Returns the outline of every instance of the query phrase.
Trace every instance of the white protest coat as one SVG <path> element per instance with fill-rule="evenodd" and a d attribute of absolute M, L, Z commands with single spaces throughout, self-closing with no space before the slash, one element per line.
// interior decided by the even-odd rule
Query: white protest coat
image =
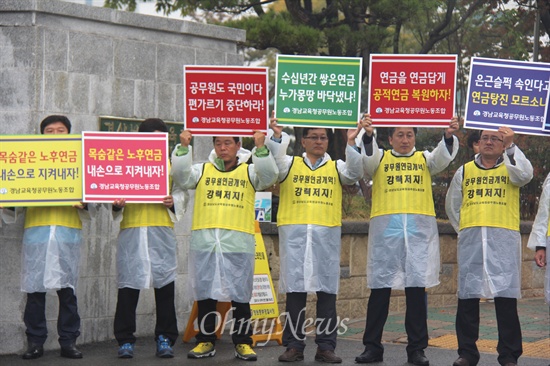
<path fill-rule="evenodd" d="M 82 238 L 81 229 L 72 228 L 59 225 L 46 225 L 44 226 L 35 226 L 24 229 L 21 264 L 21 291 L 29 293 L 44 292 L 66 288 L 76 289 L 79 272 L 81 254 Z M 16 208 L 14 212 L 3 208 L 2 217 L 6 223 L 13 223 L 25 212 L 25 208 Z M 81 222 L 90 221 L 90 211 L 75 208 L 79 215 Z M 94 211 L 93 205 L 89 204 L 89 210 Z"/>
<path fill-rule="evenodd" d="M 407 287 L 432 287 L 439 284 L 440 257 L 438 232 L 436 218 L 432 216 L 406 213 L 383 215 L 371 218 L 369 226 L 367 261 L 367 287 L 376 289 L 381 288 L 403 289 Z M 449 152 L 443 138 L 432 152 L 423 151 L 427 168 L 432 176 L 444 170 L 455 157 L 458 151 L 458 139 L 453 135 L 452 153 Z M 375 138 L 372 140 L 372 156 L 367 155 L 363 145 L 363 165 L 367 176 L 373 177 L 380 164 L 384 151 L 379 149 Z M 414 147 L 409 154 L 403 155 L 392 150 L 393 155 L 402 156 L 411 156 L 417 151 Z"/>
<path fill-rule="evenodd" d="M 117 243 L 116 263 L 118 288 L 147 289 L 151 287 L 161 288 L 175 280 L 177 273 L 177 242 L 173 228 L 166 226 L 149 226 L 144 222 L 141 226 L 122 229 L 119 233 Z M 176 188 L 172 192 L 175 213 L 166 208 L 173 223 L 179 221 L 184 215 L 188 201 L 187 192 Z M 120 224 L 124 215 L 125 209 L 118 211 L 112 211 L 114 224 Z"/>
<path fill-rule="evenodd" d="M 278 226 L 280 249 L 280 272 L 279 289 L 280 293 L 299 292 L 305 292 L 314 293 L 320 291 L 332 294 L 338 294 L 340 271 L 341 232 L 341 226 L 331 227 L 310 224 L 306 225 L 297 224 Z M 338 173 L 341 184 L 348 185 L 356 183 L 362 176 L 361 155 L 353 147 L 346 145 L 346 162 L 338 159 L 337 164 Z M 279 169 L 279 182 L 285 179 L 288 174 L 293 160 L 292 156 L 285 155 L 290 139 L 287 133 L 283 132 L 281 143 L 271 140 L 274 131 L 270 130 L 266 144 L 273 153 Z M 319 167 L 333 160 L 326 152 Z M 312 169 L 314 168 L 304 152 L 304 162 Z"/>
<path fill-rule="evenodd" d="M 548 223 L 550 219 L 550 172 L 543 183 L 543 189 L 539 200 L 539 204 L 537 213 L 528 242 L 528 248 L 535 250 L 537 246 L 547 248 L 546 256 L 547 262 L 550 261 L 548 250 L 550 246 L 550 236 L 548 236 Z M 548 262 L 546 266 L 545 287 L 545 298 L 547 303 L 550 304 L 550 273 Z"/>
<path fill-rule="evenodd" d="M 458 263 L 459 267 L 458 282 L 458 295 L 460 299 L 505 297 L 512 298 L 521 298 L 521 232 L 502 228 L 479 226 L 459 230 L 460 218 L 460 212 L 462 204 L 462 184 L 464 175 L 462 166 L 455 173 L 446 197 L 446 212 L 453 227 L 458 234 Z M 531 164 L 520 149 L 516 147 L 512 147 L 503 154 L 503 159 L 497 166 L 505 164 L 512 184 L 521 187 L 528 183 L 532 179 L 533 171 Z M 475 158 L 477 165 L 481 166 L 479 153 Z M 513 155 L 513 161 L 509 157 Z"/>
<path fill-rule="evenodd" d="M 188 260 L 191 291 L 195 301 L 213 299 L 226 302 L 233 301 L 247 303 L 251 300 L 253 283 L 255 252 L 255 239 L 253 234 L 233 230 L 219 229 L 210 229 L 192 230 Z M 256 191 L 262 190 L 274 184 L 278 171 L 271 152 L 267 157 L 260 158 L 254 155 L 255 149 L 251 152 L 241 148 L 237 155 L 239 164 L 245 163 L 252 154 L 253 164 L 248 165 L 248 175 Z M 177 157 L 176 152 L 181 145 L 177 145 L 172 155 L 172 168 L 171 173 L 174 184 L 183 189 L 195 189 L 203 173 L 203 163 L 192 164 L 192 147 L 190 146 L 187 154 Z M 209 157 L 210 163 L 214 163 L 216 156 L 213 149 Z"/>

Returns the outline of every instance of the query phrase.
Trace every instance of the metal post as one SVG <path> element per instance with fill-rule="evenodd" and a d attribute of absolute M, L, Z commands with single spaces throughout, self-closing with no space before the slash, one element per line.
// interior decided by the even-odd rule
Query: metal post
<path fill-rule="evenodd" d="M 539 60 L 539 45 L 540 23 L 540 13 L 537 5 L 536 2 L 534 7 L 536 12 L 534 26 L 533 57 L 533 62 L 538 62 Z M 532 2 L 532 0 L 530 0 L 530 5 Z"/>

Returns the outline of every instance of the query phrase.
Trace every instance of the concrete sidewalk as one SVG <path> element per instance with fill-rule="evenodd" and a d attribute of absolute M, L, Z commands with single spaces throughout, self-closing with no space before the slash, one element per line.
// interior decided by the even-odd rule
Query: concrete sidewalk
<path fill-rule="evenodd" d="M 84 358 L 79 360 L 73 360 L 61 358 L 58 351 L 47 351 L 42 358 L 34 360 L 23 360 L 17 355 L 0 357 L 0 365 L 5 366 L 81 366 L 85 365 L 112 366 L 128 365 L 137 366 L 159 366 L 180 365 L 207 366 L 218 364 L 223 365 L 259 366 L 278 365 L 283 366 L 284 364 L 277 361 L 279 355 L 284 351 L 283 347 L 271 342 L 265 346 L 255 348 L 258 355 L 258 362 L 248 362 L 236 359 L 234 355 L 234 349 L 229 336 L 225 335 L 216 344 L 217 354 L 212 358 L 195 360 L 186 358 L 187 351 L 191 349 L 193 345 L 179 343 L 174 347 L 175 357 L 171 359 L 160 359 L 155 356 L 155 344 L 152 338 L 141 338 L 136 342 L 135 355 L 134 359 L 118 359 L 116 355 L 118 347 L 115 341 L 102 342 L 84 345 L 79 347 L 84 354 Z M 384 362 L 373 364 L 377 366 L 412 366 L 406 362 L 405 344 L 385 344 Z M 343 358 L 343 365 L 355 364 L 354 359 L 364 350 L 361 342 L 348 338 L 343 338 L 338 340 L 337 354 Z M 425 351 L 431 366 L 451 366 L 457 355 L 455 350 L 434 347 L 430 347 Z M 297 365 L 322 365 L 314 360 L 316 347 L 312 339 L 308 337 L 304 362 L 293 363 Z M 527 357 L 520 357 L 519 366 L 548 366 L 550 361 L 546 359 Z M 498 366 L 496 354 L 482 353 L 479 366 Z"/>
<path fill-rule="evenodd" d="M 155 357 L 155 345 L 153 337 L 144 337 L 137 340 L 134 359 L 122 360 L 116 357 L 118 347 L 114 340 L 78 346 L 84 354 L 84 358 L 80 360 L 72 360 L 61 358 L 58 350 L 46 352 L 42 358 L 35 360 L 22 360 L 19 355 L 0 356 L 0 365 L 45 365 L 49 366 L 98 365 L 104 366 L 130 364 L 138 366 L 147 365 L 212 365 L 216 364 L 231 365 L 284 365 L 276 360 L 285 349 L 273 342 L 255 348 L 258 355 L 258 361 L 254 363 L 235 359 L 230 337 L 225 333 L 216 346 L 217 353 L 215 357 L 201 360 L 187 359 L 186 354 L 194 345 L 178 342 L 174 347 L 175 359 L 160 359 Z M 549 308 L 542 299 L 525 299 L 518 302 L 518 310 L 523 331 L 524 353 L 519 360 L 519 366 L 550 366 L 550 321 Z M 451 307 L 429 308 L 428 320 L 430 344 L 426 352 L 432 366 L 450 366 L 457 357 L 454 324 L 455 308 Z M 383 335 L 385 349 L 384 362 L 375 364 L 377 366 L 411 366 L 406 361 L 406 337 L 404 327 L 404 314 L 396 313 L 389 316 Z M 496 350 L 497 331 L 493 303 L 486 302 L 481 304 L 480 315 L 480 339 L 478 345 L 482 353 L 479 366 L 498 366 Z M 343 358 L 343 364 L 354 364 L 354 358 L 364 350 L 361 341 L 364 328 L 364 319 L 349 321 L 347 332 L 338 338 L 337 354 Z M 312 337 L 308 337 L 304 360 L 296 365 L 321 365 L 313 359 L 316 347 Z"/>

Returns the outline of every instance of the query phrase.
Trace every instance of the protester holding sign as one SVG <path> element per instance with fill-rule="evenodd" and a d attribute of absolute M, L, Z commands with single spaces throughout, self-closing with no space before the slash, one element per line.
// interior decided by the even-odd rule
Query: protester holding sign
<path fill-rule="evenodd" d="M 254 137 L 255 148 L 251 152 L 242 148 L 237 137 L 218 136 L 213 138 L 214 146 L 207 163 L 192 164 L 191 131 L 185 130 L 180 135 L 181 144 L 177 146 L 172 155 L 173 168 L 171 172 L 175 185 L 183 189 L 196 189 L 189 254 L 189 273 L 194 298 L 197 302 L 199 331 L 196 337 L 197 344 L 188 354 L 188 358 L 202 358 L 215 356 L 217 301 L 231 301 L 236 330 L 231 329 L 232 339 L 235 345 L 235 357 L 252 362 L 258 358 L 252 348 L 252 334 L 250 300 L 252 295 L 255 257 L 254 221 L 255 191 L 267 188 L 275 182 L 278 170 L 272 155 L 264 144 L 265 136 L 262 132 L 256 131 Z M 253 164 L 246 164 L 251 155 Z"/>
<path fill-rule="evenodd" d="M 80 334 L 80 320 L 75 292 L 78 277 L 82 239 L 82 222 L 90 219 L 86 204 L 71 206 L 17 208 L 13 211 L 8 209 L 1 210 L 4 222 L 11 223 L 16 221 L 18 216 L 25 211 L 22 257 L 21 291 L 28 293 L 24 313 L 24 319 L 28 344 L 26 352 L 22 355 L 22 359 L 35 359 L 43 356 L 43 347 L 48 333 L 45 312 L 47 290 L 56 290 L 59 300 L 59 312 L 57 326 L 62 357 L 71 358 L 83 358 L 82 354 L 75 346 L 76 340 Z M 45 118 L 40 125 L 41 134 L 70 134 L 71 122 L 66 116 L 53 115 Z"/>
<path fill-rule="evenodd" d="M 114 221 L 120 223 L 117 251 L 117 270 L 118 296 L 114 321 L 114 334 L 119 345 L 118 358 L 132 358 L 134 353 L 136 322 L 136 310 L 139 298 L 140 290 L 154 287 L 156 308 L 155 340 L 157 344 L 156 356 L 162 358 L 173 358 L 172 348 L 178 337 L 178 333 L 175 306 L 175 280 L 177 273 L 177 255 L 176 250 L 177 242 L 174 230 L 174 222 L 182 218 L 187 202 L 187 193 L 175 187 L 170 195 L 164 198 L 162 203 L 126 203 L 125 199 L 115 200 L 112 207 Z M 139 132 L 168 132 L 166 124 L 159 118 L 148 118 L 139 125 Z"/>
<path fill-rule="evenodd" d="M 482 130 L 480 137 L 480 152 L 473 161 L 466 163 L 456 171 L 446 196 L 446 212 L 452 225 L 458 234 L 458 305 L 456 317 L 456 327 L 459 357 L 452 366 L 476 366 L 480 357 L 476 344 L 479 337 L 479 306 L 480 298 L 494 298 L 499 337 L 497 348 L 499 365 L 514 366 L 522 353 L 522 340 L 520 324 L 517 312 L 517 299 L 521 297 L 521 260 L 520 209 L 519 189 L 533 178 L 533 167 L 521 151 L 513 142 L 514 132 L 509 127 L 500 127 L 498 131 Z"/>
<path fill-rule="evenodd" d="M 286 322 L 283 334 L 283 344 L 287 349 L 278 359 L 282 362 L 291 362 L 304 360 L 305 338 L 304 324 L 307 293 L 317 293 L 317 317 L 315 341 L 318 347 L 315 357 L 316 362 L 341 363 L 342 359 L 335 354 L 337 332 L 339 325 L 336 313 L 336 299 L 338 291 L 340 270 L 342 195 L 342 185 L 355 184 L 362 176 L 361 155 L 355 147 L 355 140 L 360 128 L 347 131 L 346 162 L 333 160 L 326 152 L 329 144 L 326 128 L 304 128 L 301 142 L 305 152 L 301 157 L 286 156 L 286 152 L 290 139 L 278 124 L 276 119 L 272 118 L 270 122 L 271 130 L 268 146 L 273 153 L 279 169 L 280 199 L 277 221 L 280 238 L 280 279 L 279 288 L 282 293 L 286 293 Z"/>
<path fill-rule="evenodd" d="M 385 323 L 387 319 L 392 289 L 405 289 L 406 307 L 405 326 L 408 337 L 407 353 L 409 362 L 415 365 L 429 365 L 423 350 L 428 346 L 427 318 L 425 288 L 438 285 L 440 262 L 438 229 L 435 216 L 431 176 L 445 169 L 456 156 L 459 146 L 457 137 L 453 135 L 460 127 L 457 118 L 453 117 L 441 140 L 433 151 L 416 151 L 415 146 L 417 129 L 412 127 L 398 127 L 389 129 L 389 140 L 392 150 L 380 150 L 373 134 L 372 120 L 368 114 L 359 121 L 366 131 L 362 139 L 364 172 L 373 179 L 371 219 L 369 227 L 367 269 L 367 285 L 371 290 L 367 311 L 365 332 L 363 336 L 364 352 L 354 360 L 358 363 L 382 362 L 384 349 L 381 340 Z"/>
<path fill-rule="evenodd" d="M 546 301 L 550 306 L 550 270 L 548 270 L 546 252 L 546 248 L 550 246 L 550 174 L 548 174 L 543 184 L 543 190 L 539 200 L 539 205 L 537 213 L 528 242 L 528 247 L 531 249 L 536 251 L 535 258 L 535 263 L 540 267 L 546 267 L 545 292 Z"/>

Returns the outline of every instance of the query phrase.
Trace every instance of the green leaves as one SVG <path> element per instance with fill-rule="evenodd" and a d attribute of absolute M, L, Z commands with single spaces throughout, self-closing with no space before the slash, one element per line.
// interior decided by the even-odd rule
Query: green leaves
<path fill-rule="evenodd" d="M 305 25 L 296 24 L 287 12 L 278 13 L 272 12 L 267 12 L 263 17 L 249 17 L 238 20 L 229 21 L 222 24 L 226 26 L 244 29 L 247 31 L 247 37 L 246 46 L 258 49 L 266 49 L 272 47 L 278 49 L 280 53 L 287 54 L 294 54 L 309 55 L 316 54 L 322 45 L 322 32 L 318 30 Z"/>

